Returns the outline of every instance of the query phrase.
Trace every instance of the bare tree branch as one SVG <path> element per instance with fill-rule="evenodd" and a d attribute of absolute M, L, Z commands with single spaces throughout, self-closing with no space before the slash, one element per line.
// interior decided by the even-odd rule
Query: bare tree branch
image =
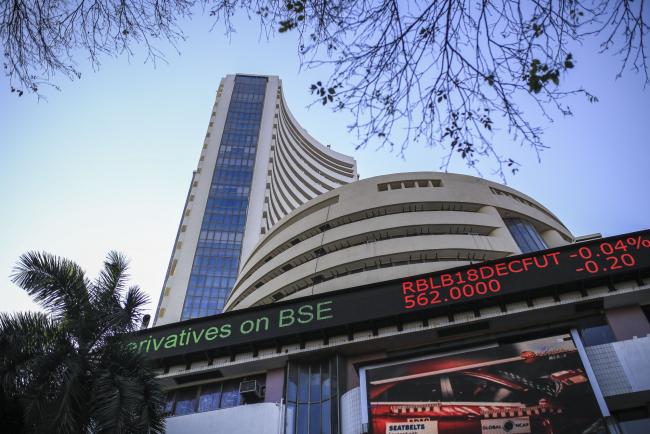
<path fill-rule="evenodd" d="M 592 103 L 598 99 L 583 88 L 567 89 L 560 83 L 577 62 L 571 51 L 590 37 L 602 40 L 601 50 L 613 52 L 621 57 L 621 72 L 629 69 L 643 73 L 644 85 L 649 83 L 646 47 L 648 28 L 644 1 L 613 0 L 477 0 L 413 1 L 379 0 L 215 0 L 211 11 L 218 21 L 226 22 L 239 10 L 257 11 L 264 28 L 298 32 L 303 65 L 311 68 L 326 67 L 331 71 L 328 78 L 311 85 L 312 92 L 323 105 L 331 105 L 335 111 L 349 110 L 356 121 L 349 127 L 359 138 L 358 148 L 372 144 L 397 150 L 402 156 L 411 143 L 419 142 L 446 150 L 441 167 L 446 170 L 456 155 L 477 171 L 479 161 L 492 160 L 496 172 L 505 180 L 506 172 L 516 173 L 520 165 L 509 156 L 513 145 L 530 147 L 538 156 L 546 147 L 542 139 L 542 128 L 521 108 L 531 102 L 548 121 L 557 115 L 571 115 L 571 108 L 564 102 L 567 96 L 583 95 Z M 512 142 L 506 144 L 494 142 L 494 129 L 506 130 Z"/>
<path fill-rule="evenodd" d="M 57 86 L 52 83 L 53 76 L 58 73 L 71 78 L 80 78 L 80 73 L 75 59 L 85 55 L 94 67 L 98 67 L 102 55 L 113 56 L 125 53 L 130 54 L 133 43 L 144 45 L 148 59 L 154 62 L 162 58 L 161 52 L 152 44 L 152 40 L 162 38 L 173 42 L 183 37 L 176 24 L 179 19 L 189 14 L 195 0 L 7 0 L 0 3 L 0 38 L 3 48 L 3 68 L 10 81 L 11 91 L 21 95 L 26 91 L 37 93 L 42 85 Z"/>
<path fill-rule="evenodd" d="M 103 55 L 130 54 L 133 43 L 143 44 L 149 59 L 155 62 L 162 56 L 152 43 L 159 38 L 173 41 L 183 37 L 176 23 L 198 3 L 204 5 L 227 34 L 235 30 L 232 19 L 237 12 L 245 12 L 251 19 L 257 16 L 264 34 L 297 32 L 302 66 L 310 68 L 324 67 L 329 76 L 311 86 L 316 102 L 352 113 L 354 120 L 349 129 L 358 136 L 358 148 L 370 145 L 388 147 L 403 155 L 410 144 L 419 142 L 443 150 L 442 169 L 447 169 L 456 156 L 478 171 L 480 162 L 489 161 L 504 180 L 508 172 L 516 173 L 520 165 L 511 157 L 516 144 L 531 149 L 539 157 L 545 147 L 540 123 L 532 120 L 535 114 L 523 110 L 533 105 L 546 120 L 571 114 L 567 96 L 585 96 L 591 103 L 598 99 L 583 88 L 567 88 L 564 77 L 578 64 L 573 53 L 578 45 L 590 40 L 599 41 L 601 51 L 615 54 L 620 60 L 619 75 L 628 70 L 641 74 L 644 86 L 650 83 L 647 48 L 649 27 L 645 0 L 309 0 L 7 0 L 0 4 L 0 37 L 3 46 L 4 66 L 12 91 L 22 94 L 25 90 L 37 93 L 41 85 L 51 84 L 55 73 L 74 78 L 80 75 L 75 59 L 83 52 L 95 67 Z M 510 143 L 495 143 L 495 131 L 506 132 Z"/>

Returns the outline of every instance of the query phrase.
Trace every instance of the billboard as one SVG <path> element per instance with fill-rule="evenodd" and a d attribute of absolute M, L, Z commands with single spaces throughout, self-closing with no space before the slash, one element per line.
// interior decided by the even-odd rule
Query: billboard
<path fill-rule="evenodd" d="M 604 422 L 574 342 L 568 334 L 449 355 L 399 362 L 385 366 L 366 368 L 365 374 L 370 434 L 551 434 L 606 433 Z"/>

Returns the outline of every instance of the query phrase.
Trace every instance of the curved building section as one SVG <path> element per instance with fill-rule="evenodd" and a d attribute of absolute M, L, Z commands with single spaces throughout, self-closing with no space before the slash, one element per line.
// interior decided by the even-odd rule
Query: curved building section
<path fill-rule="evenodd" d="M 262 227 L 262 233 L 266 233 L 282 218 L 306 202 L 320 195 L 357 179 L 356 166 L 354 159 L 334 151 L 318 142 L 300 127 L 289 111 L 283 96 L 279 90 L 276 108 L 266 195 Z"/>
<path fill-rule="evenodd" d="M 506 186 L 473 177 L 447 173 L 420 172 L 386 175 L 355 182 L 320 195 L 280 219 L 254 248 L 240 267 L 240 273 L 226 304 L 225 310 L 244 308 L 276 301 L 374 283 L 566 244 L 572 242 L 573 236 L 557 217 L 533 199 Z"/>

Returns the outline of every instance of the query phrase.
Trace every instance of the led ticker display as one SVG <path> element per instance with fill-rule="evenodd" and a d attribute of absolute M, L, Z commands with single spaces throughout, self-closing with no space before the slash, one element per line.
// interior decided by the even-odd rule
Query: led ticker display
<path fill-rule="evenodd" d="M 648 256 L 650 256 L 650 241 L 647 232 L 605 239 L 594 242 L 577 245 L 570 249 L 550 249 L 530 255 L 514 257 L 488 263 L 412 279 L 406 279 L 401 282 L 403 308 L 409 310 L 435 305 L 442 305 L 537 287 L 544 287 L 572 279 L 577 280 L 594 276 L 610 274 L 648 265 Z"/>
<path fill-rule="evenodd" d="M 408 316 L 416 312 L 434 313 L 437 309 L 444 311 L 462 304 L 470 304 L 494 297 L 505 297 L 551 287 L 556 287 L 590 279 L 609 278 L 621 273 L 650 273 L 650 230 L 505 258 L 413 277 L 354 288 L 210 316 L 140 331 L 132 336 L 128 345 L 133 350 L 158 358 L 200 353 L 230 346 L 275 342 L 287 337 L 294 338 L 303 334 L 319 333 L 325 337 L 330 329 L 352 326 L 399 316 L 404 321 L 409 321 Z"/>

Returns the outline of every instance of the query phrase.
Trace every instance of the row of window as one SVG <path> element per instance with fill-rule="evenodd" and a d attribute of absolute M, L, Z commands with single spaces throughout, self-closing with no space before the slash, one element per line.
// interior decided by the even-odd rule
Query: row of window
<path fill-rule="evenodd" d="M 224 300 L 228 297 L 219 296 L 215 296 L 211 293 L 214 287 L 227 287 L 227 285 L 216 285 L 206 288 L 196 287 L 192 288 L 192 291 L 187 293 L 186 304 L 192 303 L 192 308 L 196 303 L 198 299 L 200 308 L 200 302 L 206 303 L 206 307 L 210 307 L 211 301 L 217 301 L 217 305 L 219 300 Z"/>
<path fill-rule="evenodd" d="M 232 223 L 226 223 L 214 221 L 210 221 L 205 224 L 204 231 L 211 231 L 218 230 L 224 232 L 232 232 L 239 233 L 240 228 L 240 224 L 236 221 Z"/>
<path fill-rule="evenodd" d="M 233 98 L 237 101 L 248 102 L 263 102 L 264 96 L 263 94 L 251 93 L 243 93 L 239 92 L 236 96 L 234 94 Z"/>
<path fill-rule="evenodd" d="M 233 112 L 228 116 L 228 120 L 237 122 L 240 121 L 254 121 L 259 122 L 260 117 L 261 113 L 257 111 L 241 111 L 233 110 Z M 235 101 L 243 101 L 238 98 L 235 98 Z M 239 95 L 234 95 L 237 96 Z"/>
<path fill-rule="evenodd" d="M 246 215 L 240 212 L 227 214 L 223 213 L 208 213 L 207 218 L 207 223 L 215 223 L 227 225 L 234 225 L 239 227 L 243 224 L 245 224 L 246 219 Z"/>
<path fill-rule="evenodd" d="M 197 275 L 191 277 L 191 285 L 198 287 L 224 286 L 226 286 L 234 284 L 235 280 L 231 278 L 224 277 L 212 276 Z"/>
<path fill-rule="evenodd" d="M 224 158 L 224 160 L 219 164 L 224 165 L 228 165 L 232 166 L 245 168 L 246 167 L 253 167 L 254 165 L 255 160 L 251 158 Z"/>
<path fill-rule="evenodd" d="M 197 312 L 204 316 L 208 316 L 212 310 L 216 309 L 225 302 L 225 298 L 221 297 L 213 297 L 200 295 L 188 294 L 185 301 L 184 312 Z"/>
<path fill-rule="evenodd" d="M 223 183 L 223 185 L 241 185 L 250 187 L 250 183 L 242 183 L 241 181 L 246 179 L 246 175 L 252 174 L 252 169 L 246 166 L 240 167 L 232 163 L 230 156 L 224 157 L 216 162 L 216 167 L 221 170 L 216 170 L 213 181 L 219 181 L 217 180 L 228 181 Z M 245 159 L 247 160 L 254 161 L 255 154 L 247 154 Z M 214 185 L 220 185 L 222 184 L 213 182 Z M 224 163 L 228 159 L 228 164 Z"/>
<path fill-rule="evenodd" d="M 207 245 L 203 242 L 199 242 L 200 245 L 196 252 L 196 255 L 203 256 L 215 256 L 220 255 L 237 256 L 237 246 L 231 244 L 225 245 L 222 243 L 211 243 Z"/>
<path fill-rule="evenodd" d="M 238 156 L 248 154 L 256 154 L 256 148 L 249 146 L 238 146 L 222 144 L 220 150 L 223 150 L 225 157 Z"/>
<path fill-rule="evenodd" d="M 240 132 L 234 133 L 230 133 L 224 132 L 222 136 L 222 143 L 220 146 L 220 151 L 229 152 L 232 148 L 237 147 L 244 147 L 256 150 L 256 146 L 257 136 L 250 134 L 244 134 Z"/>
<path fill-rule="evenodd" d="M 233 243 L 211 242 L 203 241 L 199 241 L 197 250 L 202 248 L 203 256 L 232 256 L 237 257 L 239 254 L 240 245 Z"/>
<path fill-rule="evenodd" d="M 228 241 L 232 242 L 233 241 L 241 242 L 243 238 L 243 234 L 240 232 L 218 231 L 203 230 L 200 234 L 200 240 Z"/>
<path fill-rule="evenodd" d="M 229 111 L 232 111 L 234 113 L 243 113 L 241 112 L 261 113 L 261 110 L 257 106 L 259 105 L 256 103 L 252 103 L 241 101 L 237 101 L 236 98 L 233 100 L 231 100 L 229 107 Z"/>
<path fill-rule="evenodd" d="M 204 219 L 206 216 L 211 219 L 217 219 L 216 215 L 246 217 L 246 210 L 242 210 L 238 208 L 236 209 L 230 208 L 226 208 L 214 206 L 207 208 L 207 204 Z M 245 219 L 242 221 L 245 222 Z"/>
<path fill-rule="evenodd" d="M 245 135 L 252 135 L 258 132 L 258 128 L 259 122 L 238 121 L 240 122 L 226 122 L 225 127 L 231 134 L 233 133 Z M 231 144 L 238 143 L 236 142 Z"/>
<path fill-rule="evenodd" d="M 241 198 L 236 194 L 229 198 L 224 195 L 215 195 L 207 199 L 212 201 L 212 209 L 217 208 L 234 208 L 245 209 L 248 205 L 248 198 Z"/>
<path fill-rule="evenodd" d="M 213 185 L 222 185 L 222 184 L 234 186 L 250 186 L 250 180 L 253 170 L 250 168 L 241 168 L 230 166 L 223 166 L 218 163 L 215 172 L 215 176 L 213 180 Z"/>
<path fill-rule="evenodd" d="M 258 375 L 258 376 L 206 384 L 179 389 L 168 392 L 165 408 L 165 413 L 167 416 L 178 415 L 183 415 L 232 407 L 248 403 L 259 402 L 260 399 L 252 396 L 242 397 L 239 390 L 240 383 L 245 380 L 255 380 L 264 384 L 265 379 L 265 375 Z"/>
<path fill-rule="evenodd" d="M 236 195 L 238 196 L 247 197 L 250 191 L 250 187 L 246 186 L 240 186 L 218 185 L 212 185 L 210 189 L 211 194 L 216 195 L 213 197 L 218 197 L 219 194 Z"/>
<path fill-rule="evenodd" d="M 228 130 L 238 130 L 244 128 L 253 129 L 259 122 L 261 117 L 261 113 L 255 112 L 243 112 L 233 111 L 231 116 L 228 117 L 226 123 Z"/>
<path fill-rule="evenodd" d="M 213 257 L 199 256 L 195 260 L 194 268 L 198 270 L 202 268 L 210 268 L 211 275 L 220 275 L 228 274 L 223 272 L 229 272 L 237 269 L 238 265 L 238 258 L 224 256 L 216 258 L 217 257 Z"/>
<path fill-rule="evenodd" d="M 209 286 L 199 284 L 192 287 L 187 293 L 188 296 L 197 297 L 204 297 L 206 300 L 211 298 L 214 299 L 219 298 L 223 298 L 225 297 L 218 295 L 211 294 L 212 288 L 219 287 L 228 287 L 228 280 L 224 279 L 221 283 L 216 283 Z M 216 279 L 220 279 L 218 276 Z"/>

